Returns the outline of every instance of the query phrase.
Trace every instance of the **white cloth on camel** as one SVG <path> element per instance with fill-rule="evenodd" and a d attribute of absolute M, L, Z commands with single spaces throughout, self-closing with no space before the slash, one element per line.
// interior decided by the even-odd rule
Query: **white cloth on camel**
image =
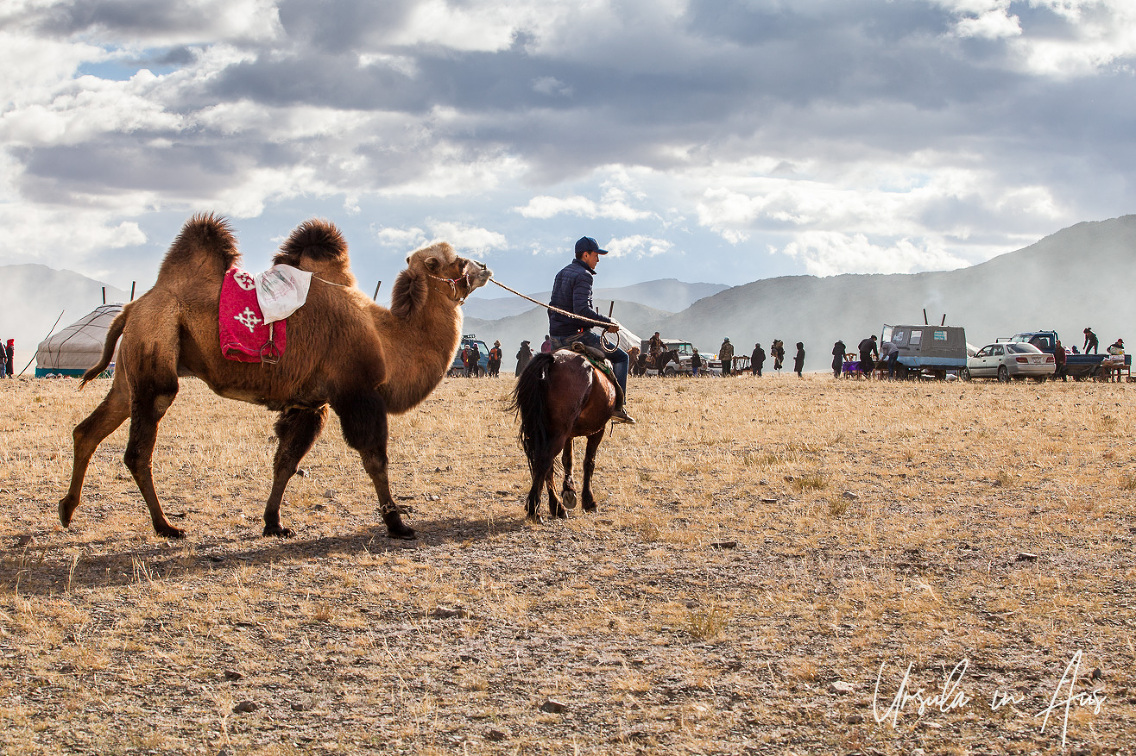
<path fill-rule="evenodd" d="M 261 309 L 265 324 L 285 319 L 306 302 L 312 276 L 311 272 L 303 271 L 291 266 L 282 264 L 271 267 L 266 271 L 255 276 L 257 299 Z"/>

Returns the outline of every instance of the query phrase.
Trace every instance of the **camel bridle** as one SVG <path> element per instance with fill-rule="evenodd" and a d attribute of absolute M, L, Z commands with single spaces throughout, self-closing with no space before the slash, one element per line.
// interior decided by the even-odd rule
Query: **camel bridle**
<path fill-rule="evenodd" d="M 437 276 L 427 273 L 427 277 L 445 283 L 449 285 L 451 298 L 460 306 L 464 303 L 474 287 L 472 286 L 471 279 L 473 273 L 467 273 L 460 277 L 450 279 Z M 471 264 L 479 265 L 482 271 L 486 270 L 487 266 L 482 263 L 472 260 L 466 260 Z M 465 295 L 459 295 L 458 283 L 464 283 L 466 291 Z"/>

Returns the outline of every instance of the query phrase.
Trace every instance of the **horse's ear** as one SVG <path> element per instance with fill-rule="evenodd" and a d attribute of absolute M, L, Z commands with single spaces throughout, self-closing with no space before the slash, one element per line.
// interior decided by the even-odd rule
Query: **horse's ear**
<path fill-rule="evenodd" d="M 405 320 L 421 309 L 428 296 L 428 283 L 425 277 L 409 268 L 401 272 L 396 279 L 392 292 L 391 313 Z"/>

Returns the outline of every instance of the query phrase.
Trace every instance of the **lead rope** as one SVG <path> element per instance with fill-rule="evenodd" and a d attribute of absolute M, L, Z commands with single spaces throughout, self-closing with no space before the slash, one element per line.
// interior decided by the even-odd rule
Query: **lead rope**
<path fill-rule="evenodd" d="M 612 324 L 580 316 L 549 304 L 541 302 L 519 292 L 501 283 L 494 278 L 490 278 L 489 281 L 511 293 L 516 295 L 530 302 L 573 319 L 604 328 L 605 330 L 601 335 L 601 344 L 606 352 L 612 353 L 618 349 L 618 340 L 609 346 L 606 328 Z"/>

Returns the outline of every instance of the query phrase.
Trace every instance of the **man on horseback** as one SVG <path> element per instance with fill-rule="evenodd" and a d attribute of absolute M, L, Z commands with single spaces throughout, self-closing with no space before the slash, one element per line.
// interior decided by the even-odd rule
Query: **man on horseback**
<path fill-rule="evenodd" d="M 592 292 L 592 281 L 600 255 L 606 255 L 607 251 L 600 249 L 595 239 L 583 236 L 575 244 L 575 259 L 558 273 L 555 279 L 550 300 L 551 307 L 574 314 L 576 318 L 548 309 L 549 329 L 553 349 L 571 348 L 572 343 L 579 342 L 586 346 L 603 350 L 611 362 L 623 396 L 625 399 L 628 368 L 628 354 L 618 347 L 612 352 L 608 352 L 602 345 L 600 337 L 592 332 L 593 324 L 581 323 L 581 318 L 608 324 L 605 330 L 610 333 L 617 333 L 620 327 L 615 321 L 594 311 Z M 622 403 L 612 413 L 613 422 L 634 423 L 634 419 L 625 412 Z"/>

